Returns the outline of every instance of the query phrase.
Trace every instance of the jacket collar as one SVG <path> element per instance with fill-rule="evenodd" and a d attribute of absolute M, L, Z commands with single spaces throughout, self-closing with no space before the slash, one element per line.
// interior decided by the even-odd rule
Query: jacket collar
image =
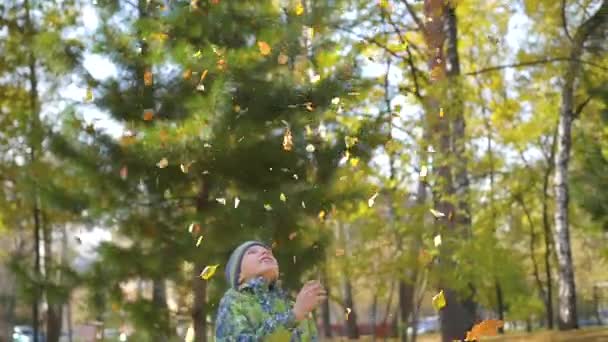
<path fill-rule="evenodd" d="M 250 279 L 239 286 L 238 289 L 240 291 L 247 291 L 245 290 L 251 291 L 257 294 L 262 293 L 278 290 L 279 286 L 279 281 L 275 281 L 270 283 L 262 276 L 260 276 Z"/>

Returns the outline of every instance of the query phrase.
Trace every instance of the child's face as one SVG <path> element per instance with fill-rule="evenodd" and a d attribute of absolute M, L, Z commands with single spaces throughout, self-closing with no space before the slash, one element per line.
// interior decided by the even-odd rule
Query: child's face
<path fill-rule="evenodd" d="M 274 257 L 271 250 L 267 249 L 262 246 L 256 245 L 247 249 L 242 259 L 239 283 L 241 283 L 255 277 L 262 276 L 270 282 L 276 280 L 278 277 L 279 272 L 277 260 Z"/>

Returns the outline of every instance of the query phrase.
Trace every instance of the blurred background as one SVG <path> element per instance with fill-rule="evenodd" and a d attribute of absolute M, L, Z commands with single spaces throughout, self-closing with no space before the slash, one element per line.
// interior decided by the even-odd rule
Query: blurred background
<path fill-rule="evenodd" d="M 223 268 L 231 251 L 244 240 L 259 239 L 271 245 L 279 261 L 283 286 L 293 294 L 308 279 L 321 279 L 330 297 L 314 314 L 322 340 L 443 341 L 461 340 L 474 324 L 494 318 L 506 322 L 496 341 L 608 340 L 608 131 L 608 1 L 602 0 L 86 0 L 6 0 L 0 4 L 0 341 L 213 341 L 215 312 L 226 287 Z"/>

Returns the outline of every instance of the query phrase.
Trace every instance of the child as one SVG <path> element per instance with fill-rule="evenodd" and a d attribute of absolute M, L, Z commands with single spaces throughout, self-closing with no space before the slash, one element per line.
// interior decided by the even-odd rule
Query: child
<path fill-rule="evenodd" d="M 249 241 L 242 244 L 233 251 L 226 265 L 225 275 L 230 287 L 224 295 L 220 302 L 216 323 L 216 342 L 244 342 L 271 341 L 284 342 L 317 341 L 317 335 L 315 323 L 306 317 L 326 298 L 326 292 L 318 281 L 310 281 L 306 283 L 297 296 L 295 303 L 289 300 L 284 292 L 277 283 L 279 273 L 278 264 L 269 247 L 259 241 Z"/>

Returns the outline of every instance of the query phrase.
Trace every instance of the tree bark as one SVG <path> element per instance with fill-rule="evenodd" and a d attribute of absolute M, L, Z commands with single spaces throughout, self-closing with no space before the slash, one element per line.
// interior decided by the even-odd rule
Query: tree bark
<path fill-rule="evenodd" d="M 399 282 L 399 292 L 400 328 L 401 342 L 407 342 L 408 339 L 407 330 L 409 323 L 409 317 L 412 310 L 414 301 L 413 298 L 414 287 L 410 284 L 401 279 Z"/>
<path fill-rule="evenodd" d="M 428 68 L 431 72 L 431 92 L 426 101 L 427 119 L 432 132 L 433 140 L 437 142 L 438 150 L 438 164 L 437 169 L 438 183 L 437 196 L 435 200 L 437 209 L 451 219 L 440 221 L 440 231 L 455 232 L 454 215 L 459 216 L 449 198 L 455 194 L 451 168 L 448 159 L 452 154 L 452 141 L 449 119 L 440 117 L 441 100 L 446 98 L 445 94 L 446 82 L 446 62 L 444 56 L 444 44 L 446 39 L 445 24 L 448 9 L 444 0 L 424 0 L 424 7 L 425 20 L 424 25 L 424 34 L 427 47 Z M 442 341 L 447 342 L 464 339 L 473 322 L 473 313 L 469 311 L 474 305 L 471 300 L 462 301 L 453 290 L 449 288 L 445 280 L 441 279 L 438 287 L 443 289 L 447 304 L 440 312 Z M 440 252 L 440 262 L 445 263 L 444 268 L 449 262 L 449 251 L 442 248 Z M 460 129 L 464 129 L 463 120 Z"/>
<path fill-rule="evenodd" d="M 553 292 L 553 283 L 551 271 L 551 230 L 548 205 L 549 199 L 549 182 L 551 174 L 553 170 L 553 162 L 555 155 L 557 136 L 557 130 L 556 130 L 552 140 L 550 156 L 547 162 L 547 167 L 545 171 L 543 182 L 543 195 L 542 210 L 545 250 L 544 257 L 546 284 L 546 297 L 545 301 L 546 311 L 546 320 L 548 329 L 552 330 L 554 327 Z"/>
<path fill-rule="evenodd" d="M 207 336 L 207 282 L 202 280 L 197 276 L 193 276 L 193 286 L 194 298 L 192 311 L 193 325 L 195 333 L 195 342 L 207 342 Z M 197 212 L 201 215 L 209 205 L 209 185 L 207 179 L 202 179 L 200 185 L 197 201 Z M 196 264 L 196 268 L 200 274 L 206 265 L 199 261 Z"/>
<path fill-rule="evenodd" d="M 329 300 L 325 300 L 322 305 L 322 315 L 323 333 L 326 338 L 332 338 L 331 322 L 330 309 L 330 305 Z M 322 282 L 325 286 L 328 298 L 330 298 L 330 294 L 331 288 L 326 280 L 328 280 L 327 273 L 326 264 L 324 263 L 322 267 L 322 276 L 323 278 Z"/>
<path fill-rule="evenodd" d="M 554 236 L 558 266 L 558 303 L 559 307 L 558 322 L 560 330 L 576 329 L 578 327 L 576 301 L 576 290 L 570 242 L 568 203 L 569 205 L 569 187 L 568 182 L 571 145 L 571 130 L 574 117 L 574 85 L 581 67 L 578 61 L 583 52 L 584 43 L 592 32 L 602 23 L 608 10 L 608 1 L 604 0 L 599 10 L 579 27 L 574 37 L 570 54 L 571 59 L 568 63 L 563 82 L 561 105 L 559 117 L 557 148 L 555 162 L 555 176 L 554 180 L 555 194 L 555 229 Z"/>
<path fill-rule="evenodd" d="M 152 300 L 156 308 L 163 316 L 162 318 L 163 324 L 168 322 L 169 318 L 167 307 L 166 288 L 166 284 L 164 279 L 153 279 L 153 296 Z M 157 329 L 157 336 L 154 337 L 155 341 L 160 342 L 165 342 L 169 340 L 168 331 L 166 331 L 164 326 Z"/>
<path fill-rule="evenodd" d="M 62 322 L 62 302 L 48 295 L 48 288 L 45 287 L 46 300 L 47 306 L 46 335 L 46 341 L 51 342 L 58 342 L 61 334 Z M 53 267 L 52 232 L 49 225 L 47 216 L 44 211 L 41 216 L 42 217 L 41 226 L 43 235 L 44 247 L 44 266 L 45 284 L 55 284 L 60 286 L 61 282 L 60 274 L 54 274 Z"/>
<path fill-rule="evenodd" d="M 39 115 L 39 102 L 37 86 L 36 62 L 34 54 L 33 38 L 35 31 L 31 18 L 29 0 L 24 0 L 25 13 L 25 23 L 27 35 L 27 42 L 30 46 L 28 60 L 30 89 L 29 96 L 31 115 L 30 150 L 30 169 L 34 172 L 37 162 L 37 152 L 41 150 L 40 147 L 41 143 Z M 34 225 L 33 229 L 34 245 L 34 271 L 35 287 L 32 306 L 32 316 L 33 338 L 34 342 L 39 342 L 39 304 L 41 292 L 39 283 L 41 278 L 40 269 L 40 216 L 39 199 L 35 184 L 32 198 L 34 203 L 32 210 Z"/>
<path fill-rule="evenodd" d="M 346 322 L 346 331 L 348 339 L 359 339 L 359 333 L 357 323 L 357 316 L 356 311 L 354 307 L 354 301 L 352 291 L 352 285 L 349 279 L 347 277 L 344 282 L 344 287 L 345 295 L 344 302 L 346 307 L 351 309 L 350 313 Z"/>

